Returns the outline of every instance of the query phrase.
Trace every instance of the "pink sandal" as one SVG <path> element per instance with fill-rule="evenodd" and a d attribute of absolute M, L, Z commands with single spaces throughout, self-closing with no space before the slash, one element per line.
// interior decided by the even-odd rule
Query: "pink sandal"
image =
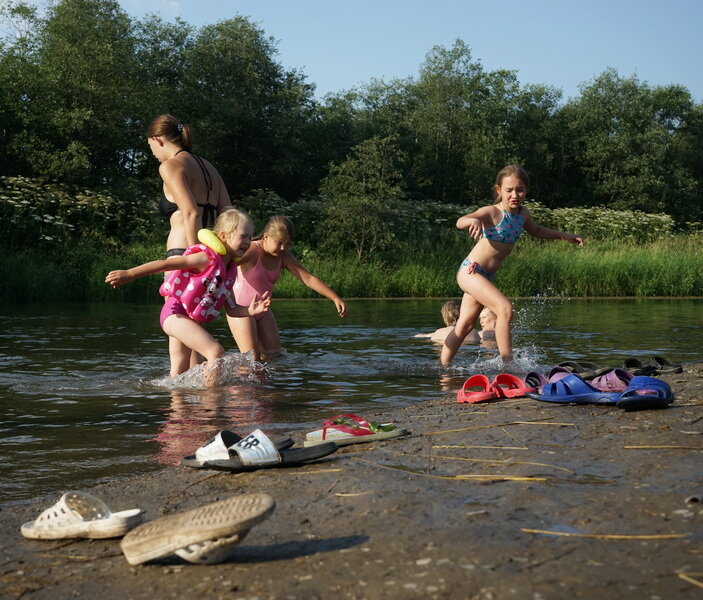
<path fill-rule="evenodd" d="M 500 398 L 499 393 L 485 375 L 481 374 L 477 374 L 468 378 L 464 383 L 462 387 L 457 394 L 457 401 L 461 403 L 476 403 Z M 472 388 L 479 391 L 470 391 Z"/>
<path fill-rule="evenodd" d="M 494 379 L 491 385 L 499 394 L 503 398 L 511 398 L 524 397 L 529 393 L 536 393 L 538 388 L 527 386 L 525 382 L 517 376 L 505 373 L 501 373 Z"/>

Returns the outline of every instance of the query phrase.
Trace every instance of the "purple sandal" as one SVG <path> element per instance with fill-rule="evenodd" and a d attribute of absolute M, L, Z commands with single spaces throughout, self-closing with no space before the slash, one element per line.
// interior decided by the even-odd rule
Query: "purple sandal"
<path fill-rule="evenodd" d="M 613 369 L 608 372 L 593 379 L 590 383 L 597 389 L 606 392 L 624 392 L 627 387 L 634 376 L 630 372 L 620 369 Z"/>

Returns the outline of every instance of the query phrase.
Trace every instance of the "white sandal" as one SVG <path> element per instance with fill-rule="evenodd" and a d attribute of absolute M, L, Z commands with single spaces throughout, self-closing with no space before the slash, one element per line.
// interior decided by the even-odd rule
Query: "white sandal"
<path fill-rule="evenodd" d="M 20 531 L 24 537 L 34 539 L 95 538 L 108 538 L 122 536 L 140 523 L 142 518 L 140 509 L 132 509 L 113 513 L 104 501 L 88 493 L 80 491 L 69 491 L 62 495 L 56 504 L 42 512 L 36 520 L 23 524 Z"/>
<path fill-rule="evenodd" d="M 129 564 L 134 565 L 167 556 L 174 553 L 192 563 L 211 564 L 223 561 L 237 544 L 245 537 L 254 525 L 266 519 L 275 509 L 275 500 L 267 494 L 243 494 L 196 508 L 185 512 L 169 515 L 146 523 L 133 530 L 121 540 L 120 546 Z"/>

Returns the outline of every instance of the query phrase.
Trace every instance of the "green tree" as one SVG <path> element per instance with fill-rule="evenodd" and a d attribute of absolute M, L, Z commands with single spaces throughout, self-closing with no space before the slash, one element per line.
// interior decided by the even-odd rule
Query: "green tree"
<path fill-rule="evenodd" d="M 0 5 L 0 20 L 7 24 L 8 30 L 5 41 L 0 42 L 0 174 L 31 174 L 31 170 L 24 154 L 21 144 L 17 144 L 16 140 L 26 128 L 26 107 L 30 100 L 38 95 L 38 78 L 37 69 L 34 59 L 37 44 L 36 33 L 39 21 L 35 7 L 20 3 L 13 2 Z"/>
<path fill-rule="evenodd" d="M 354 252 L 358 260 L 362 261 L 392 249 L 396 241 L 393 224 L 398 215 L 400 205 L 404 197 L 402 175 L 402 162 L 404 158 L 397 148 L 397 140 L 391 137 L 384 138 L 372 137 L 353 148 L 349 156 L 342 164 L 332 167 L 330 173 L 321 184 L 321 195 L 326 202 L 319 232 L 323 248 L 337 255 L 350 251 Z"/>
<path fill-rule="evenodd" d="M 414 158 L 416 171 L 424 193 L 441 201 L 474 201 L 485 196 L 496 173 L 509 159 L 516 159 L 517 150 L 507 134 L 519 87 L 515 74 L 510 71 L 485 72 L 479 62 L 473 60 L 470 49 L 463 41 L 457 40 L 451 48 L 435 47 L 428 55 L 420 70 L 420 78 L 410 91 L 414 96 L 410 115 L 411 125 L 417 136 L 418 150 Z"/>
<path fill-rule="evenodd" d="M 613 70 L 607 70 L 588 85 L 582 87 L 581 97 L 564 107 L 564 122 L 568 136 L 565 142 L 565 161 L 575 166 L 582 174 L 581 182 L 587 199 L 594 204 L 602 204 L 615 209 L 639 210 L 652 213 L 664 212 L 680 216 L 690 213 L 691 207 L 696 205 L 697 182 L 681 150 L 685 145 L 685 132 L 692 115 L 694 106 L 689 93 L 680 86 L 651 87 L 634 77 L 622 78 Z"/>
<path fill-rule="evenodd" d="M 185 120 L 194 124 L 199 151 L 217 166 L 224 177 L 231 195 L 235 197 L 259 188 L 273 189 L 284 197 L 297 194 L 305 187 L 309 153 L 305 147 L 303 135 L 314 108 L 312 97 L 313 87 L 305 82 L 301 75 L 293 71 L 287 72 L 273 59 L 276 51 L 273 41 L 243 16 L 199 29 L 185 56 L 184 79 Z"/>
<path fill-rule="evenodd" d="M 127 152 L 134 137 L 133 120 L 135 100 L 139 92 L 134 79 L 134 41 L 130 19 L 114 0 L 62 0 L 49 9 L 46 20 L 40 21 L 40 28 L 34 32 L 36 48 L 25 63 L 26 85 L 21 92 L 23 131 L 15 136 L 13 144 L 16 153 L 24 155 L 33 172 L 54 179 L 92 185 L 108 183 L 128 171 L 130 159 Z"/>

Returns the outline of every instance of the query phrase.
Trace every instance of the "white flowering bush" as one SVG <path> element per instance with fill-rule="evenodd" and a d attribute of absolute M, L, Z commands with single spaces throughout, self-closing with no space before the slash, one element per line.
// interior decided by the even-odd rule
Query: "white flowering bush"
<path fill-rule="evenodd" d="M 539 224 L 557 230 L 581 235 L 588 239 L 629 241 L 637 243 L 649 242 L 674 235 L 675 223 L 671 216 L 664 214 L 648 214 L 640 211 L 614 210 L 602 207 L 566 208 L 550 209 L 535 201 L 530 201 L 527 205 L 535 221 Z"/>
<path fill-rule="evenodd" d="M 164 237 L 163 226 L 157 218 L 155 202 L 147 200 L 144 196 L 136 196 L 125 199 L 109 193 L 73 188 L 64 184 L 46 183 L 23 177 L 0 177 L 0 244 L 15 250 L 27 245 L 60 243 L 75 239 L 98 239 L 102 241 L 122 242 L 149 237 L 156 229 L 160 237 Z"/>

